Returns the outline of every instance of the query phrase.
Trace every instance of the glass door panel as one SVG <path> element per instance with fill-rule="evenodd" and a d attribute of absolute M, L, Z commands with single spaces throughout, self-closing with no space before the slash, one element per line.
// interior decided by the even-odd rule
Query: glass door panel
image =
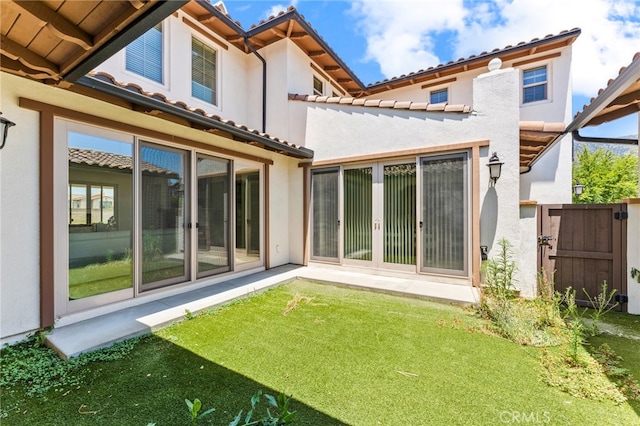
<path fill-rule="evenodd" d="M 141 216 L 142 248 L 142 291 L 175 283 L 186 281 L 189 274 L 187 257 L 188 235 L 185 231 L 188 215 L 187 189 L 185 177 L 188 173 L 186 152 L 146 144 L 141 147 L 141 175 L 140 184 L 141 204 L 140 208 Z"/>
<path fill-rule="evenodd" d="M 197 219 L 197 267 L 198 277 L 209 275 L 220 272 L 228 271 L 230 267 L 229 220 L 230 178 L 230 161 L 205 157 L 197 157 L 197 186 L 198 196 Z"/>
<path fill-rule="evenodd" d="M 383 165 L 383 206 L 384 210 L 383 219 L 383 262 L 393 264 L 416 265 L 416 167 L 415 163 Z"/>
<path fill-rule="evenodd" d="M 261 261 L 261 234 L 260 179 L 260 174 L 259 170 L 247 168 L 240 166 L 237 170 L 235 175 L 236 197 L 236 225 L 235 234 L 236 240 L 235 263 L 241 265 Z"/>
<path fill-rule="evenodd" d="M 423 223 L 422 234 L 422 270 L 461 275 L 465 274 L 467 270 L 467 173 L 466 169 L 467 157 L 464 153 L 455 155 L 426 158 L 422 159 L 422 219 Z"/>
<path fill-rule="evenodd" d="M 337 261 L 339 254 L 339 180 L 339 169 L 331 169 L 329 170 L 315 170 L 311 172 L 312 212 L 312 242 L 311 257 L 315 259 Z"/>
<path fill-rule="evenodd" d="M 364 167 L 344 170 L 344 192 L 343 196 L 344 202 L 344 259 L 367 261 L 373 261 L 373 171 L 373 167 Z"/>
<path fill-rule="evenodd" d="M 67 132 L 69 177 L 68 192 L 68 224 L 69 233 L 68 300 L 77 300 L 133 288 L 132 257 L 132 195 L 133 145 L 126 142 L 74 132 Z"/>

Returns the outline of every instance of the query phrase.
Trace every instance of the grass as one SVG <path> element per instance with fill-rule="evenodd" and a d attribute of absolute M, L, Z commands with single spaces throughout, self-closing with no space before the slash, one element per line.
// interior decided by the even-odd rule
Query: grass
<path fill-rule="evenodd" d="M 486 324 L 470 311 L 449 305 L 296 281 L 239 301 L 166 328 L 138 342 L 132 350 L 113 361 L 93 361 L 75 370 L 80 384 L 56 386 L 40 396 L 27 398 L 25 384 L 3 386 L 2 400 L 3 423 L 14 425 L 148 424 L 167 425 L 188 424 L 190 419 L 183 400 L 200 398 L 204 410 L 214 406 L 217 410 L 200 424 L 227 425 L 241 408 L 247 409 L 250 397 L 259 389 L 275 395 L 281 391 L 293 396 L 291 409 L 298 411 L 295 424 L 316 426 L 342 424 L 365 425 L 496 425 L 515 415 L 533 415 L 548 424 L 583 425 L 586 419 L 597 425 L 639 424 L 640 405 L 575 398 L 543 383 L 540 359 L 545 349 L 521 346 L 482 331 Z M 636 378 L 640 378 L 640 341 L 606 334 L 595 338 L 607 343 L 624 358 L 623 366 L 633 371 Z M 613 319 L 628 324 L 627 316 Z"/>

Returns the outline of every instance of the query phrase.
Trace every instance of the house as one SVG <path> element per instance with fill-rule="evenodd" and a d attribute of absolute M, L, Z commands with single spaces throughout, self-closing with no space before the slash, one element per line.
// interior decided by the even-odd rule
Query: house
<path fill-rule="evenodd" d="M 66 318 L 87 318 L 284 264 L 329 264 L 424 275 L 434 282 L 464 286 L 479 285 L 481 258 L 492 255 L 499 239 L 508 238 L 520 268 L 518 286 L 524 296 L 536 295 L 536 203 L 569 203 L 571 198 L 571 137 L 564 132 L 571 118 L 571 48 L 580 32 L 579 28 L 508 46 L 369 85 L 359 79 L 294 7 L 245 31 L 229 17 L 223 3 L 193 0 L 185 2 L 64 2 L 56 11 L 44 3 L 3 2 L 1 95 L 3 116 L 16 123 L 1 154 L 0 228 L 1 338 L 7 342 Z M 500 163 L 501 177 L 491 180 L 487 163 Z"/>

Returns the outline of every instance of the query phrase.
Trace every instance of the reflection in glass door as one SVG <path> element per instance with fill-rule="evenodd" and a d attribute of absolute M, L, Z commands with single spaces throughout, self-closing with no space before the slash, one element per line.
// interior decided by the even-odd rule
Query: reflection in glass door
<path fill-rule="evenodd" d="M 236 223 L 236 240 L 235 263 L 238 265 L 261 261 L 260 247 L 261 247 L 260 187 L 260 174 L 259 170 L 238 166 L 235 177 Z"/>
<path fill-rule="evenodd" d="M 188 216 L 187 199 L 189 191 L 184 177 L 188 174 L 186 152 L 163 147 L 145 144 L 141 148 L 141 175 L 140 184 L 141 204 L 140 208 L 141 216 L 142 248 L 141 252 L 142 266 L 142 291 L 180 282 L 186 281 L 189 275 L 187 252 L 189 235 L 185 231 Z"/>
<path fill-rule="evenodd" d="M 198 277 L 226 271 L 230 269 L 229 219 L 230 161 L 208 157 L 198 156 L 197 161 L 197 186 L 198 196 L 197 219 L 197 267 Z"/>
<path fill-rule="evenodd" d="M 67 135 L 68 149 L 68 166 L 69 180 L 67 193 L 69 250 L 68 257 L 68 299 L 74 301 L 101 295 L 109 295 L 105 301 L 112 301 L 116 292 L 133 288 L 131 233 L 132 233 L 132 164 L 133 144 L 129 143 L 70 131 Z M 131 296 L 130 290 L 126 295 Z"/>

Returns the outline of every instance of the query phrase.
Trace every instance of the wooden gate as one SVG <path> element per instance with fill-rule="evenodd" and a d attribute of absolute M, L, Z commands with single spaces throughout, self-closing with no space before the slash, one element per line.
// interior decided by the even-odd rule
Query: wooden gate
<path fill-rule="evenodd" d="M 581 305 L 589 305 L 585 290 L 593 299 L 601 290 L 602 283 L 606 281 L 609 290 L 616 289 L 616 301 L 626 302 L 627 286 L 626 262 L 627 208 L 626 204 L 567 204 L 563 205 L 538 205 L 538 231 L 539 267 L 543 267 L 548 279 L 555 270 L 555 289 L 564 292 L 568 286 L 576 290 L 576 302 Z M 620 310 L 627 311 L 626 303 L 621 303 Z"/>

